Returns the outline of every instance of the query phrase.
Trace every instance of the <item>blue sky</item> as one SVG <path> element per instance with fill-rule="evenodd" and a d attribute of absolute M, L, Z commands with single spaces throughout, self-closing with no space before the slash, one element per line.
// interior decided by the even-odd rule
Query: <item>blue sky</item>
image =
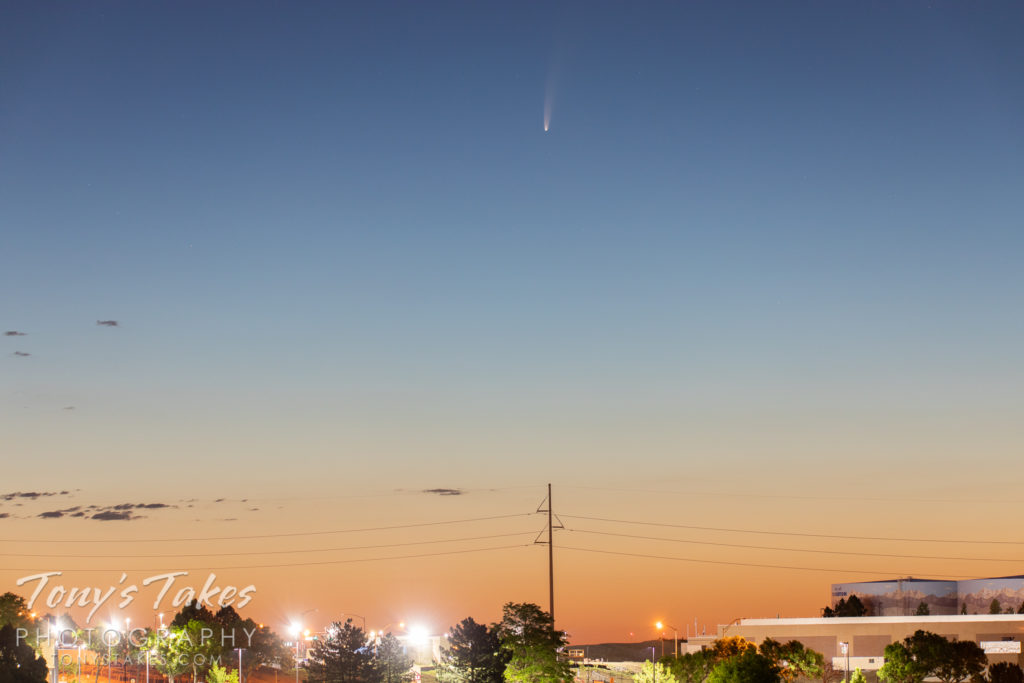
<path fill-rule="evenodd" d="M 324 453 L 337 450 L 336 421 L 348 416 L 394 460 L 416 469 L 421 446 L 393 434 L 423 431 L 439 453 L 477 429 L 452 469 L 474 454 L 495 461 L 471 476 L 482 481 L 509 471 L 487 445 L 514 431 L 518 447 L 545 452 L 571 439 L 563 476 L 611 432 L 645 434 L 649 458 L 673 474 L 683 453 L 704 452 L 746 422 L 814 426 L 816 445 L 868 430 L 909 462 L 957 462 L 966 443 L 1009 463 L 1021 406 L 1021 188 L 1024 141 L 1020 4 L 941 3 L 304 3 L 245 3 L 8 5 L 0 34 L 0 191 L 2 326 L 29 335 L 4 339 L 5 424 L 23 449 L 40 449 L 38 433 L 62 433 L 70 404 L 94 448 L 116 458 L 149 446 L 174 425 L 202 423 L 204 459 L 246 449 L 248 430 L 307 435 Z M 956 450 L 936 457 L 917 420 L 954 417 L 966 426 Z M 547 83 L 554 93 L 551 131 L 541 130 Z M 125 453 L 105 440 L 126 431 L 138 439 Z M 707 430 L 700 445 L 687 440 L 691 420 Z M 519 477 L 543 479 L 541 459 Z M 561 415 L 566 433 L 544 436 Z M 745 444 L 731 457 L 759 459 Z M 610 467 L 621 453 L 612 448 L 600 460 Z M 94 325 L 107 318 L 121 321 L 115 330 Z M 891 460 L 868 445 L 863 457 Z"/>

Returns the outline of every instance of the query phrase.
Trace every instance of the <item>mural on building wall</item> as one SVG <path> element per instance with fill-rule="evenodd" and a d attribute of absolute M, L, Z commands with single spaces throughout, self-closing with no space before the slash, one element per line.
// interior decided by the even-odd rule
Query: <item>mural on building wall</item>
<path fill-rule="evenodd" d="M 989 614 L 993 606 L 993 600 L 997 601 L 1001 612 L 1018 612 L 1024 603 L 1024 577 L 1013 577 L 967 580 L 959 582 L 960 609 L 966 609 L 967 614 Z"/>
<path fill-rule="evenodd" d="M 973 614 L 990 614 L 995 609 L 994 600 L 1000 613 L 1016 613 L 1024 609 L 1024 576 L 977 579 L 957 581 L 936 581 L 910 578 L 885 581 L 832 584 L 832 607 L 840 600 L 855 595 L 863 602 L 870 616 L 902 616 L 915 614 L 922 602 L 926 604 L 930 615 Z"/>
<path fill-rule="evenodd" d="M 947 615 L 957 613 L 959 607 L 957 581 L 936 581 L 913 579 L 897 579 L 888 581 L 836 584 L 832 585 L 832 601 L 833 607 L 841 599 L 848 599 L 850 595 L 856 595 L 864 604 L 870 616 L 897 616 L 914 614 L 922 602 L 928 606 L 929 613 L 933 615 Z"/>

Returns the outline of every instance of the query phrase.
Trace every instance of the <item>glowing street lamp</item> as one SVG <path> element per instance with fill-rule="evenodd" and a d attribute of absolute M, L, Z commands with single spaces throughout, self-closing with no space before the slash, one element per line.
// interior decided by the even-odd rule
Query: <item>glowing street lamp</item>
<path fill-rule="evenodd" d="M 678 636 L 678 630 L 675 626 L 664 624 L 660 620 L 656 624 L 657 629 L 660 631 L 667 626 L 667 627 L 672 629 L 674 633 L 674 654 L 677 659 L 679 657 Z M 662 648 L 663 652 L 662 653 L 664 657 L 664 640 L 662 639 L 663 646 Z"/>
<path fill-rule="evenodd" d="M 299 654 L 299 636 L 302 632 L 302 626 L 293 622 L 289 627 L 289 632 L 292 636 L 295 642 L 295 679 L 296 683 L 299 683 L 299 663 L 300 659 Z"/>

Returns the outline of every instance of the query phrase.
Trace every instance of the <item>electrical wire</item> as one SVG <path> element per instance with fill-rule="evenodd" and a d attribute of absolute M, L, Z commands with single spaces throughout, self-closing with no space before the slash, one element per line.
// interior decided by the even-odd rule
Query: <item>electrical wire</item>
<path fill-rule="evenodd" d="M 626 534 L 585 529 L 567 529 L 567 531 L 579 533 L 655 541 L 663 541 L 679 543 L 747 549 L 823 554 L 911 559 L 1002 562 L 1024 563 L 1024 560 L 1017 558 L 983 558 L 979 557 L 910 555 L 846 551 L 823 550 L 727 543 Z"/>
<path fill-rule="evenodd" d="M 19 543 L 105 543 L 182 542 L 240 540 L 311 536 L 403 529 L 485 521 L 531 516 L 535 514 L 531 512 L 430 522 L 423 522 L 397 525 L 361 528 L 318 531 L 232 536 L 191 537 L 187 538 L 100 539 L 0 539 L 0 542 Z"/>
<path fill-rule="evenodd" d="M 854 540 L 888 541 L 930 543 L 983 544 L 1008 545 L 1024 545 L 1024 541 L 998 541 L 969 539 L 965 540 L 949 539 L 931 539 L 896 537 L 860 536 L 815 533 L 726 528 L 655 522 L 616 519 L 559 513 L 565 519 L 578 519 L 614 523 L 687 529 L 692 530 L 769 535 Z"/>
<path fill-rule="evenodd" d="M 667 560 L 705 564 L 722 565 L 746 567 L 779 569 L 836 573 L 841 572 L 845 574 L 855 573 L 859 574 L 890 575 L 894 572 L 886 571 L 825 568 L 737 562 L 700 559 L 604 550 L 561 545 L 559 549 L 610 555 Z M 935 574 L 913 573 L 916 577 L 955 578 L 962 579 L 962 576 L 956 576 Z"/>
<path fill-rule="evenodd" d="M 457 538 L 404 542 L 398 543 L 307 549 L 256 551 L 199 553 L 193 554 L 116 554 L 38 554 L 16 553 L 0 553 L 0 557 L 47 558 L 89 558 L 93 559 L 114 558 L 163 558 L 168 559 L 198 557 L 213 557 L 292 554 L 358 550 L 399 547 L 430 544 L 438 544 L 512 537 L 515 536 L 534 535 L 535 531 L 529 531 Z"/>

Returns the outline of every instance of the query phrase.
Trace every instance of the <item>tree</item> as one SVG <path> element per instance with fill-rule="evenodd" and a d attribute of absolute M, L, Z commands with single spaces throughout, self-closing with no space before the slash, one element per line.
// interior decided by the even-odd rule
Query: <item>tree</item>
<path fill-rule="evenodd" d="M 184 670 L 191 669 L 193 681 L 198 681 L 200 676 L 208 671 L 212 664 L 218 662 L 222 652 L 220 640 L 216 638 L 213 625 L 194 619 L 187 622 L 184 626 L 170 629 L 170 633 L 159 639 L 168 641 L 166 654 L 173 659 L 167 668 L 172 671 L 177 671 L 177 676 L 184 672 L 179 669 L 184 662 Z"/>
<path fill-rule="evenodd" d="M 495 629 L 476 622 L 470 616 L 450 629 L 446 648 L 441 654 L 441 661 L 437 671 L 438 678 L 441 683 L 499 683 L 503 680 L 507 657 L 507 651 L 503 650 Z"/>
<path fill-rule="evenodd" d="M 965 601 L 961 603 L 961 607 L 960 614 L 965 615 L 968 613 L 967 610 L 967 606 Z M 1024 603 L 1022 603 L 1022 608 L 1024 608 Z"/>
<path fill-rule="evenodd" d="M 824 656 L 821 672 L 819 676 L 820 683 L 837 683 L 844 679 L 844 673 L 842 670 L 836 669 L 831 660 L 824 660 Z"/>
<path fill-rule="evenodd" d="M 819 677 L 824 663 L 824 656 L 813 650 L 807 649 L 798 641 L 792 640 L 785 644 L 780 643 L 770 638 L 766 638 L 759 648 L 760 654 L 768 658 L 779 670 L 781 678 L 785 681 L 791 682 L 798 678 L 805 678 L 814 679 Z"/>
<path fill-rule="evenodd" d="M 413 657 L 408 654 L 400 641 L 393 634 L 389 633 L 380 640 L 375 650 L 373 657 L 373 665 L 376 675 L 375 680 L 381 683 L 404 683 L 413 679 L 413 674 L 411 670 L 414 662 Z"/>
<path fill-rule="evenodd" d="M 176 627 L 180 628 L 185 626 L 191 621 L 197 621 L 202 622 L 208 625 L 212 625 L 217 623 L 215 616 L 206 606 L 201 604 L 197 601 L 193 601 L 185 604 L 181 610 L 176 614 L 170 625 L 172 627 Z"/>
<path fill-rule="evenodd" d="M 957 683 L 969 679 L 979 677 L 984 670 L 987 660 L 983 651 L 974 641 L 949 640 L 940 635 L 919 630 L 900 643 L 893 643 L 885 647 L 885 663 L 878 672 L 879 679 L 888 683 L 919 683 L 931 675 L 944 683 Z"/>
<path fill-rule="evenodd" d="M 933 664 L 932 675 L 937 678 L 943 683 L 959 683 L 966 680 L 980 677 L 987 664 L 987 658 L 982 648 L 972 641 L 953 640 L 946 645 Z"/>
<path fill-rule="evenodd" d="M 917 616 L 926 616 L 930 615 L 930 609 L 927 603 L 922 600 L 917 607 L 915 614 Z"/>
<path fill-rule="evenodd" d="M 266 666 L 290 667 L 293 663 L 293 652 L 286 647 L 280 637 L 269 629 L 258 624 L 251 619 L 242 619 L 231 606 L 225 606 L 214 615 L 214 622 L 219 631 L 216 635 L 220 643 L 227 649 L 242 649 L 242 668 L 247 677 L 260 668 Z"/>
<path fill-rule="evenodd" d="M 217 664 L 211 666 L 206 678 L 207 683 L 239 683 L 239 676 L 237 670 L 229 672 Z"/>
<path fill-rule="evenodd" d="M 921 683 L 928 674 L 928 670 L 913 658 L 907 646 L 900 641 L 886 646 L 884 650 L 884 663 L 877 673 L 878 679 L 884 683 Z"/>
<path fill-rule="evenodd" d="M 26 602 L 23 597 L 11 592 L 6 592 L 0 596 L 0 627 L 8 625 L 13 626 L 17 635 L 17 629 L 22 628 L 28 632 L 27 641 L 33 648 L 37 646 L 39 620 L 34 618 L 30 612 Z"/>
<path fill-rule="evenodd" d="M 707 678 L 717 662 L 712 650 L 702 650 L 684 654 L 677 658 L 673 657 L 668 660 L 667 664 L 672 675 L 681 683 L 703 683 Z"/>
<path fill-rule="evenodd" d="M 1024 672 L 1019 665 L 1008 662 L 1002 662 L 991 665 L 988 669 L 988 679 L 989 683 L 1024 683 Z"/>
<path fill-rule="evenodd" d="M 48 668 L 43 656 L 38 656 L 32 646 L 23 638 L 18 638 L 17 627 L 10 623 L 0 626 L 0 680 L 4 683 L 47 683 Z"/>
<path fill-rule="evenodd" d="M 186 654 L 183 649 L 184 641 L 178 641 L 178 628 L 161 633 L 151 633 L 148 644 L 149 649 L 155 653 L 150 661 L 152 666 L 167 678 L 169 683 L 175 683 L 175 679 L 189 670 L 189 664 Z M 99 667 L 96 668 L 97 682 L 99 674 Z"/>
<path fill-rule="evenodd" d="M 752 651 L 756 652 L 757 646 L 753 643 L 740 636 L 733 636 L 716 640 L 711 649 L 714 657 L 717 663 L 726 659 L 741 655 L 748 651 Z"/>
<path fill-rule="evenodd" d="M 551 683 L 572 678 L 571 664 L 558 653 L 568 644 L 563 632 L 555 630 L 552 616 L 533 603 L 507 603 L 503 608 L 503 619 L 495 627 L 501 646 L 507 657 L 504 679 L 510 683 Z"/>
<path fill-rule="evenodd" d="M 855 595 L 851 595 L 848 599 L 840 599 L 836 604 L 834 608 L 826 607 L 823 610 L 823 617 L 861 617 L 867 615 L 867 608 L 859 598 Z"/>
<path fill-rule="evenodd" d="M 850 683 L 867 683 L 867 679 L 861 669 L 859 667 L 855 669 L 850 678 Z"/>
<path fill-rule="evenodd" d="M 645 661 L 642 665 L 640 670 L 633 678 L 634 683 L 678 683 L 676 678 L 669 665 L 664 662 L 657 662 Z"/>
<path fill-rule="evenodd" d="M 746 650 L 741 654 L 730 657 L 718 663 L 712 671 L 707 680 L 708 683 L 779 683 L 781 679 L 778 667 L 766 657 L 753 650 Z"/>
<path fill-rule="evenodd" d="M 368 645 L 365 632 L 360 628 L 353 625 L 352 620 L 348 619 L 344 624 L 336 622 L 329 628 L 325 638 L 316 641 L 307 657 L 308 680 L 314 683 L 361 683 L 374 678 L 373 654 Z"/>
<path fill-rule="evenodd" d="M 989 609 L 989 614 L 1002 614 L 1002 608 L 998 599 L 994 597 L 990 604 Z"/>

